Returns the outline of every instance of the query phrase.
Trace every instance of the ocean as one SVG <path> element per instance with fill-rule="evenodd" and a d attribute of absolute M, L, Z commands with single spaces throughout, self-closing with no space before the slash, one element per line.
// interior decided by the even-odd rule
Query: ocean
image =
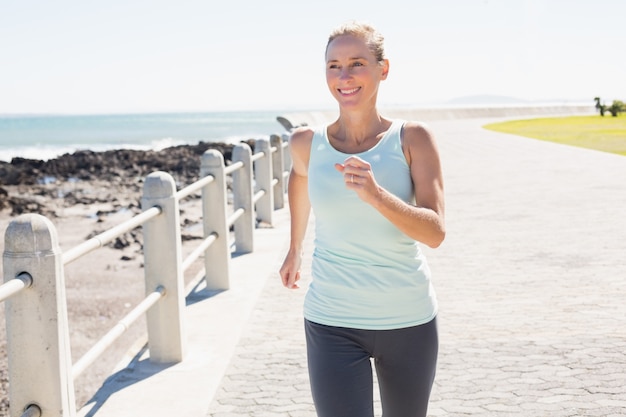
<path fill-rule="evenodd" d="M 0 161 L 10 162 L 13 157 L 47 160 L 63 154 L 81 150 L 103 151 L 113 149 L 149 149 L 158 150 L 171 146 L 186 144 L 196 144 L 200 141 L 211 142 L 237 143 L 241 140 L 265 138 L 272 134 L 286 133 L 285 129 L 277 122 L 276 117 L 282 114 L 278 111 L 244 111 L 237 112 L 173 113 L 100 115 L 0 115 Z"/>

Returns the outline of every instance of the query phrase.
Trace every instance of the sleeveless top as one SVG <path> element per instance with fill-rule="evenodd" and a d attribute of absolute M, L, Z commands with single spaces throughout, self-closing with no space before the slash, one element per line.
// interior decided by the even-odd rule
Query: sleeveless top
<path fill-rule="evenodd" d="M 430 277 L 430 270 L 417 242 L 406 235 L 368 204 L 362 201 L 355 192 L 346 188 L 342 174 L 334 168 L 334 163 L 342 163 L 349 155 L 335 149 L 328 140 L 327 127 L 315 130 L 312 142 L 308 172 L 308 189 L 315 220 L 315 247 L 312 263 L 312 278 L 304 302 L 304 317 L 309 321 L 324 325 L 371 330 L 382 330 L 404 328 L 426 323 L 433 319 L 437 312 L 437 303 Z M 370 163 L 377 183 L 407 203 L 414 204 L 414 190 L 407 161 L 402 150 L 401 136 L 404 121 L 394 120 L 390 128 L 375 146 L 364 152 L 353 154 Z"/>

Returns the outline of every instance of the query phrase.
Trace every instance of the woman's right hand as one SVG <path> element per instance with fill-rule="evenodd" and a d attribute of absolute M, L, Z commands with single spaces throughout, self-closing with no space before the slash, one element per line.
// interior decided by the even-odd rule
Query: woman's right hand
<path fill-rule="evenodd" d="M 297 250 L 290 250 L 286 256 L 282 266 L 279 271 L 282 281 L 283 285 L 287 288 L 292 289 L 297 289 L 300 287 L 296 284 L 300 279 L 300 270 L 302 259 L 301 251 Z"/>

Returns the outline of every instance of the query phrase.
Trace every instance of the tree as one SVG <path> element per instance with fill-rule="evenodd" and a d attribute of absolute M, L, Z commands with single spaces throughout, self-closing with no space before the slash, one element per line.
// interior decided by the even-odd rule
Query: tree
<path fill-rule="evenodd" d="M 606 110 L 606 106 L 605 104 L 601 104 L 601 100 L 600 97 L 595 97 L 594 99 L 596 103 L 595 108 L 599 111 L 601 116 L 604 116 L 604 114 Z"/>
<path fill-rule="evenodd" d="M 619 113 L 624 112 L 626 112 L 626 103 L 623 102 L 619 100 L 614 100 L 612 104 L 608 108 L 609 111 L 613 117 L 617 117 Z"/>
<path fill-rule="evenodd" d="M 617 117 L 621 112 L 626 112 L 626 103 L 619 100 L 613 100 L 612 104 L 608 107 L 606 104 L 602 104 L 600 97 L 595 97 L 594 100 L 596 103 L 595 107 L 599 111 L 601 116 L 603 116 L 607 110 L 610 112 L 613 117 Z"/>

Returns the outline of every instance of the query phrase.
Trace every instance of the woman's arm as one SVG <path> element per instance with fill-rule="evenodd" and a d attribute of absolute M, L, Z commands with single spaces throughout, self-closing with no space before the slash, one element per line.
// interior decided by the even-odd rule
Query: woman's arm
<path fill-rule="evenodd" d="M 438 247 L 445 238 L 445 226 L 443 180 L 438 150 L 434 139 L 428 130 L 423 125 L 416 123 L 406 123 L 403 130 L 403 149 L 409 165 L 411 176 L 415 190 L 415 205 L 408 204 L 377 184 L 369 164 L 357 157 L 348 157 L 343 165 L 338 165 L 337 169 L 343 172 L 347 187 L 356 191 L 360 198 L 370 204 L 404 233 L 414 239 L 434 248 Z"/>
<path fill-rule="evenodd" d="M 302 128 L 295 131 L 290 138 L 289 147 L 292 159 L 292 166 L 288 183 L 288 197 L 291 220 L 290 246 L 280 271 L 281 278 L 284 286 L 291 289 L 298 288 L 297 282 L 300 278 L 300 270 L 302 254 L 302 245 L 306 231 L 311 207 L 308 195 L 308 165 L 313 131 L 309 128 Z"/>

